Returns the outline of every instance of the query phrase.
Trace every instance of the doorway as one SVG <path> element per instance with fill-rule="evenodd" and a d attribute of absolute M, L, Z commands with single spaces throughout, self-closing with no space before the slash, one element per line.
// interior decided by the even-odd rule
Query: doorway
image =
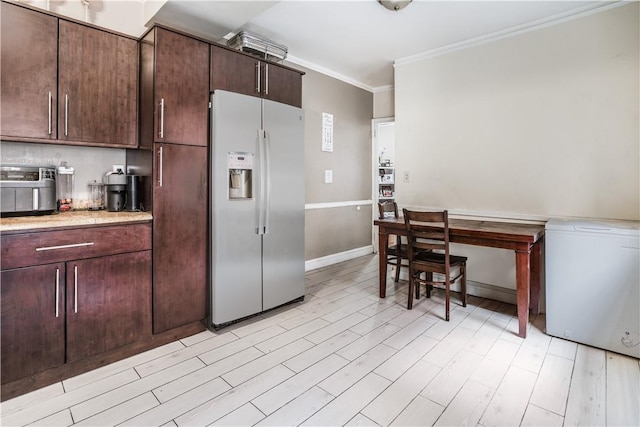
<path fill-rule="evenodd" d="M 396 180 L 395 159 L 395 120 L 392 116 L 388 118 L 372 119 L 372 193 L 373 207 L 372 212 L 373 216 L 372 221 L 378 218 L 378 202 L 388 200 L 392 201 L 395 200 L 395 184 Z M 372 242 L 375 254 L 378 250 L 378 237 L 377 228 L 372 225 Z"/>

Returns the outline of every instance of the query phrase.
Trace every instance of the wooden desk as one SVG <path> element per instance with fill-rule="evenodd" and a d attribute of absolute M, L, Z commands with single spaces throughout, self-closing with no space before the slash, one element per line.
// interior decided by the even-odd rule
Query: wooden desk
<path fill-rule="evenodd" d="M 515 250 L 517 311 L 519 324 L 519 336 L 525 339 L 530 309 L 534 315 L 539 312 L 540 268 L 544 230 L 544 225 L 534 225 L 473 220 L 449 219 L 450 235 L 450 242 L 464 244 Z M 395 219 L 375 220 L 373 224 L 379 227 L 379 291 L 381 299 L 386 297 L 386 280 L 387 272 L 386 253 L 389 234 L 406 236 L 407 232 L 405 228 L 404 219 Z"/>

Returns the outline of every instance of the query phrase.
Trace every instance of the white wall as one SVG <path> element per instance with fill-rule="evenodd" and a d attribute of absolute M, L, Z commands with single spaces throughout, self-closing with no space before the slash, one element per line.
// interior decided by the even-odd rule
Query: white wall
<path fill-rule="evenodd" d="M 380 118 L 393 117 L 395 113 L 394 102 L 394 90 L 392 87 L 388 87 L 381 90 L 375 91 L 373 95 L 373 118 Z"/>
<path fill-rule="evenodd" d="M 398 185 L 398 201 L 407 205 L 435 206 L 474 211 L 510 213 L 521 215 L 595 217 L 640 220 L 639 103 L 639 20 L 638 2 L 505 39 L 413 63 L 395 66 L 397 164 L 400 169 L 411 170 L 412 183 Z"/>
<path fill-rule="evenodd" d="M 639 10 L 637 1 L 611 10 L 417 62 L 395 65 L 396 166 L 399 176 L 406 170 L 410 171 L 410 184 L 397 180 L 397 198 L 400 205 L 418 207 L 441 207 L 453 211 L 542 220 L 555 216 L 640 219 L 639 64 Z M 512 251 L 458 245 L 454 251 L 469 256 L 469 280 L 515 289 L 514 255 Z"/>

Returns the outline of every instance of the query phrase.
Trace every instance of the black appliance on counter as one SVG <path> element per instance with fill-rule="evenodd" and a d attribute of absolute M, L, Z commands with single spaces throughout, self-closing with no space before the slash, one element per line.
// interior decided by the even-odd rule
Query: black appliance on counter
<path fill-rule="evenodd" d="M 143 180 L 144 176 L 134 175 L 126 175 L 126 195 L 125 210 L 131 212 L 143 210 L 141 204 L 142 206 Z"/>
<path fill-rule="evenodd" d="M 113 212 L 125 211 L 132 212 L 141 211 L 143 202 L 142 198 L 143 188 L 143 180 L 145 177 L 137 175 L 127 175 L 117 172 L 111 172 L 106 174 L 104 180 L 106 192 L 106 210 Z"/>
<path fill-rule="evenodd" d="M 2 164 L 0 168 L 0 212 L 2 216 L 36 215 L 54 213 L 57 207 L 56 190 L 56 166 L 18 165 Z"/>

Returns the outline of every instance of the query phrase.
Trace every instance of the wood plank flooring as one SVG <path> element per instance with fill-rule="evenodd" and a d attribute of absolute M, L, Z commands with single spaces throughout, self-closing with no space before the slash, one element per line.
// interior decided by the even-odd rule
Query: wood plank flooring
<path fill-rule="evenodd" d="M 442 294 L 436 290 L 430 299 L 415 300 L 413 310 L 406 311 L 406 281 L 394 286 L 391 271 L 386 300 L 377 297 L 377 256 L 370 255 L 306 273 L 306 300 L 214 332 L 206 331 L 61 382 L 0 404 L 2 426 L 40 425 L 49 426 L 89 425 L 166 426 L 201 425 L 232 426 L 265 425 L 303 425 L 308 426 L 351 425 L 437 426 L 471 425 L 488 426 L 640 425 L 640 367 L 639 360 L 544 335 L 544 315 L 532 319 L 526 340 L 519 338 L 515 306 L 470 296 L 467 308 L 461 307 L 454 293 L 450 323 L 445 321 Z"/>

